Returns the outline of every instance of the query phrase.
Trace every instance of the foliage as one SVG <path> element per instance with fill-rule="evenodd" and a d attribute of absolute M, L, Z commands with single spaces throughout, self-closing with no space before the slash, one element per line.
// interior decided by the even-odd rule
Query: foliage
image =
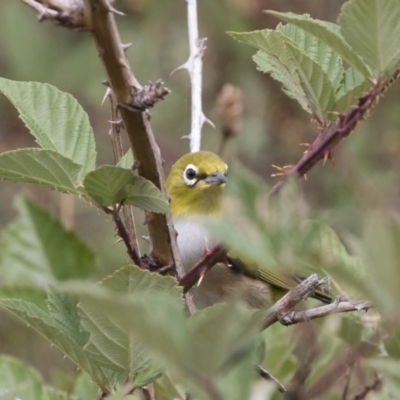
<path fill-rule="evenodd" d="M 240 303 L 218 304 L 187 317 L 181 290 L 175 279 L 142 270 L 133 265 L 123 266 L 94 285 L 90 278 L 96 267 L 96 254 L 75 233 L 66 230 L 55 218 L 23 196 L 17 202 L 19 216 L 2 234 L 0 265 L 0 305 L 34 329 L 65 354 L 83 373 L 77 378 L 71 395 L 49 388 L 34 370 L 9 357 L 0 357 L 0 399 L 66 399 L 99 398 L 100 392 L 112 400 L 137 395 L 136 389 L 153 382 L 160 399 L 184 399 L 187 391 L 197 399 L 245 399 L 278 398 L 273 382 L 258 382 L 253 363 L 260 362 L 295 391 L 296 375 L 308 368 L 307 381 L 301 389 L 310 394 L 323 390 L 324 398 L 338 398 L 341 388 L 330 388 L 344 373 L 337 370 L 337 355 L 356 345 L 361 357 L 349 364 L 350 370 L 356 362 L 364 369 L 367 380 L 376 371 L 386 378 L 384 391 L 373 395 L 375 399 L 399 395 L 399 325 L 397 319 L 399 270 L 398 266 L 400 230 L 397 216 L 375 213 L 362 203 L 362 234 L 358 236 L 344 235 L 340 237 L 316 214 L 310 215 L 295 183 L 290 181 L 265 213 L 266 188 L 260 179 L 240 167 L 230 175 L 231 201 L 242 211 L 233 215 L 229 206 L 222 221 L 211 226 L 216 236 L 243 257 L 263 267 L 290 271 L 302 275 L 314 272 L 331 277 L 333 292 L 372 300 L 376 308 L 369 325 L 360 314 L 327 318 L 318 324 L 304 324 L 296 331 L 275 325 L 260 334 L 264 312 L 244 309 Z M 350 0 L 343 8 L 337 24 L 316 20 L 307 15 L 270 12 L 287 23 L 274 29 L 229 35 L 258 49 L 254 59 L 258 68 L 283 84 L 283 91 L 323 125 L 332 124 L 355 104 L 355 100 L 380 80 L 388 83 L 400 66 L 400 52 L 396 41 L 400 28 L 400 4 L 394 0 Z M 82 197 L 104 209 L 119 212 L 121 204 L 132 205 L 148 212 L 165 213 L 169 203 L 154 185 L 132 171 L 133 157 L 129 151 L 116 166 L 104 165 L 96 168 L 96 152 L 93 132 L 86 114 L 75 99 L 47 84 L 12 81 L 0 78 L 0 90 L 14 105 L 39 147 L 0 153 L 0 178 L 18 183 L 27 183 Z M 365 381 L 350 386 L 352 395 L 368 385 Z M 328 375 L 332 383 L 322 385 Z M 259 349 L 266 343 L 266 355 Z"/>

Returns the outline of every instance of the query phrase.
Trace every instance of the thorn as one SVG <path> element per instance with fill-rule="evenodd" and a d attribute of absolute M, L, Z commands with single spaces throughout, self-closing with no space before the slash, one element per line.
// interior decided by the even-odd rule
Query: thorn
<path fill-rule="evenodd" d="M 185 139 L 190 140 L 190 135 L 185 135 L 181 137 L 181 139 Z"/>
<path fill-rule="evenodd" d="M 150 236 L 143 235 L 143 236 L 140 237 L 147 242 L 150 242 Z"/>
<path fill-rule="evenodd" d="M 213 128 L 215 129 L 216 127 L 214 123 L 209 119 L 204 116 L 204 114 L 202 114 L 202 120 L 203 124 L 204 122 L 208 124 Z"/>
<path fill-rule="evenodd" d="M 110 84 L 108 80 L 104 80 L 100 82 L 102 83 L 102 84 L 108 87 L 110 87 Z"/>
<path fill-rule="evenodd" d="M 108 11 L 120 16 L 126 16 L 126 14 L 120 11 L 115 9 L 112 5 L 109 4 L 108 7 Z"/>
<path fill-rule="evenodd" d="M 210 254 L 210 250 L 208 244 L 208 239 L 205 235 L 204 240 L 204 256 L 208 255 Z"/>
<path fill-rule="evenodd" d="M 328 150 L 324 152 L 324 157 L 323 166 L 325 166 L 328 159 L 329 160 L 330 160 L 335 167 L 335 162 L 333 158 L 330 150 Z"/>
<path fill-rule="evenodd" d="M 307 174 L 304 174 L 303 176 L 305 181 L 307 181 Z"/>
<path fill-rule="evenodd" d="M 122 49 L 123 47 L 124 52 L 128 52 L 127 51 L 132 45 L 132 43 L 128 43 L 126 44 L 122 44 Z"/>
<path fill-rule="evenodd" d="M 171 76 L 175 73 L 181 70 L 185 70 L 189 71 L 189 65 L 188 61 L 186 62 L 180 66 L 179 66 L 170 73 L 170 77 Z"/>
<path fill-rule="evenodd" d="M 122 119 L 114 121 L 111 120 L 108 120 L 108 121 L 110 124 L 120 126 L 122 123 Z"/>
<path fill-rule="evenodd" d="M 205 270 L 201 272 L 199 278 L 198 282 L 197 283 L 196 287 L 199 287 L 202 282 L 207 270 L 208 269 L 203 269 Z"/>
<path fill-rule="evenodd" d="M 305 154 L 306 154 L 312 149 L 313 145 L 314 144 L 308 143 L 300 143 L 299 146 L 304 146 L 308 148 L 302 153 Z"/>
<path fill-rule="evenodd" d="M 287 172 L 286 170 L 291 168 L 294 166 L 292 165 L 287 165 L 282 167 L 274 165 L 271 166 L 277 170 L 279 172 L 271 175 L 273 177 L 284 176 L 288 173 Z"/>
<path fill-rule="evenodd" d="M 102 106 L 107 98 L 108 97 L 110 96 L 112 92 L 110 88 L 108 86 L 105 93 L 105 94 L 102 100 L 101 104 Z"/>

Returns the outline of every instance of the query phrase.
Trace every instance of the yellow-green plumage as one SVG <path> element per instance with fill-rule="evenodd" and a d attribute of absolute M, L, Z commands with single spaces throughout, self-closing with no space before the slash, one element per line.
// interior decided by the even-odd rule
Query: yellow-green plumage
<path fill-rule="evenodd" d="M 177 239 L 183 265 L 187 271 L 193 267 L 216 242 L 212 236 L 204 227 L 203 220 L 207 218 L 217 218 L 221 214 L 221 210 L 228 167 L 220 157 L 213 153 L 203 151 L 184 155 L 173 165 L 167 180 L 167 187 L 174 224 L 178 234 Z M 229 254 L 231 266 L 221 263 L 214 266 L 205 276 L 199 287 L 193 289 L 195 303 L 199 309 L 230 298 L 240 298 L 251 307 L 265 307 L 269 305 L 298 282 L 294 279 L 277 273 L 266 268 L 247 263 L 235 258 L 234 254 Z M 329 296 L 321 295 L 321 300 L 326 301 L 330 300 Z"/>

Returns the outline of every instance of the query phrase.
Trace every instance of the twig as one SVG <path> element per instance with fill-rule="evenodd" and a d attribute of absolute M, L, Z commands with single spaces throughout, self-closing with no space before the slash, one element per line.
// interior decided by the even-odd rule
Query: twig
<path fill-rule="evenodd" d="M 285 314 L 292 310 L 299 303 L 303 300 L 307 298 L 321 285 L 325 284 L 325 280 L 318 280 L 317 274 L 313 274 L 292 289 L 287 293 L 271 307 L 267 310 L 264 317 L 263 329 L 269 328 L 268 327 L 278 321 L 284 322 Z"/>
<path fill-rule="evenodd" d="M 54 20 L 62 26 L 72 29 L 84 29 L 85 24 L 83 0 L 21 0 L 27 5 L 35 10 L 38 14 L 39 22 L 47 19 Z"/>
<path fill-rule="evenodd" d="M 277 321 L 286 326 L 300 323 L 332 314 L 354 311 L 367 310 L 373 306 L 368 301 L 346 301 L 339 295 L 333 303 L 306 310 L 294 310 L 294 307 L 303 300 L 309 297 L 320 286 L 325 284 L 327 280 L 318 280 L 316 274 L 313 274 L 291 290 L 276 303 L 267 310 L 264 318 L 263 329 L 265 329 Z"/>
<path fill-rule="evenodd" d="M 110 100 L 111 114 L 112 121 L 110 130 L 113 150 L 114 154 L 115 161 L 117 164 L 124 155 L 121 137 L 121 127 L 122 121 L 119 122 L 119 115 L 118 110 L 116 106 L 114 97 L 113 97 L 112 92 L 109 97 Z M 122 208 L 122 212 L 123 212 L 125 225 L 129 238 L 130 244 L 140 256 L 140 254 L 133 214 L 133 207 L 125 205 Z"/>
<path fill-rule="evenodd" d="M 201 128 L 206 121 L 213 125 L 210 121 L 206 119 L 202 110 L 202 100 L 201 96 L 202 92 L 202 57 L 205 50 L 205 42 L 206 38 L 199 39 L 198 29 L 197 6 L 197 0 L 186 0 L 187 5 L 188 19 L 189 48 L 190 52 L 188 60 L 182 65 L 173 71 L 173 73 L 179 70 L 187 70 L 189 74 L 191 85 L 191 127 L 190 134 L 184 137 L 190 139 L 190 151 L 195 152 L 199 151 L 201 147 Z"/>
<path fill-rule="evenodd" d="M 217 245 L 210 251 L 188 272 L 179 280 L 179 285 L 183 287 L 184 294 L 186 293 L 198 282 L 202 279 L 205 275 L 217 262 L 221 261 L 226 254 L 226 249 L 221 245 Z"/>
<path fill-rule="evenodd" d="M 117 210 L 108 208 L 106 207 L 102 207 L 103 211 L 108 214 L 111 215 L 116 226 L 118 234 L 123 241 L 127 249 L 127 252 L 133 263 L 143 269 L 147 266 L 141 260 L 138 252 L 131 243 L 130 238 L 126 229 L 121 219 Z"/>
<path fill-rule="evenodd" d="M 362 121 L 373 107 L 379 98 L 400 75 L 400 71 L 398 69 L 389 80 L 380 79 L 373 85 L 367 93 L 359 98 L 357 104 L 344 114 L 339 114 L 337 121 L 333 126 L 323 127 L 315 141 L 310 145 L 307 151 L 297 164 L 285 170 L 280 174 L 285 177 L 275 185 L 270 191 L 270 195 L 276 194 L 290 176 L 302 177 L 317 163 L 321 160 L 326 159 L 331 157 L 331 150 L 343 139 L 353 132 L 358 123 Z"/>
<path fill-rule="evenodd" d="M 365 388 L 359 393 L 354 396 L 353 400 L 362 400 L 366 399 L 368 395 L 371 391 L 378 391 L 382 383 L 382 379 L 377 373 L 374 382 L 370 385 L 365 386 Z"/>
<path fill-rule="evenodd" d="M 278 379 L 277 379 L 271 374 L 263 367 L 259 365 L 256 365 L 256 370 L 260 376 L 266 380 L 273 381 L 277 387 L 279 391 L 279 392 L 283 393 L 286 392 L 286 389 L 284 385 L 280 383 Z"/>
<path fill-rule="evenodd" d="M 347 369 L 352 367 L 360 358 L 365 357 L 373 353 L 376 348 L 376 344 L 373 343 L 374 337 L 367 342 L 363 340 L 356 348 L 352 348 L 346 351 L 346 353 L 339 361 L 326 371 L 324 373 L 313 385 L 308 391 L 308 399 L 314 399 L 312 398 L 320 399 L 323 394 L 326 393 L 329 388 L 336 384 L 338 379 L 346 373 Z"/>
<path fill-rule="evenodd" d="M 300 335 L 296 335 L 297 341 L 296 347 L 293 352 L 297 359 L 299 364 L 290 382 L 286 400 L 294 400 L 307 399 L 307 395 L 305 387 L 305 383 L 312 371 L 312 365 L 319 353 L 317 336 L 314 325 L 308 324 L 303 324 L 298 326 L 298 328 Z"/>

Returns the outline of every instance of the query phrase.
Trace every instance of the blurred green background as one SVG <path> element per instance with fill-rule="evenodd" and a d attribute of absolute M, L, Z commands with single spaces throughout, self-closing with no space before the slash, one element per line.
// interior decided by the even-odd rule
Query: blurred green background
<path fill-rule="evenodd" d="M 227 35 L 226 31 L 246 31 L 275 27 L 278 21 L 262 11 L 268 9 L 310 14 L 315 18 L 336 21 L 343 0 L 200 0 L 198 5 L 200 36 L 208 38 L 203 67 L 203 101 L 205 115 L 217 124 L 216 130 L 206 125 L 203 130 L 202 149 L 216 151 L 221 138 L 214 102 L 224 84 L 230 83 L 240 88 L 243 94 L 244 110 L 239 136 L 230 143 L 226 153 L 227 160 L 239 159 L 245 165 L 256 172 L 270 185 L 274 184 L 272 165 L 295 164 L 305 150 L 298 144 L 313 141 L 316 135 L 316 126 L 294 101 L 285 96 L 276 82 L 257 71 L 251 57 L 255 52 L 249 47 L 239 44 Z M 337 166 L 318 164 L 301 184 L 312 217 L 317 215 L 340 233 L 359 233 L 362 208 L 366 203 L 372 209 L 396 210 L 400 205 L 400 156 L 400 87 L 398 83 L 392 87 L 367 120 L 358 127 L 356 132 L 340 144 L 333 153 Z M 88 113 L 96 136 L 99 165 L 114 163 L 109 135 L 109 105 L 101 103 L 105 90 L 102 84 L 105 74 L 89 35 L 60 28 L 49 22 L 39 23 L 34 12 L 18 0 L 3 0 L 0 4 L 0 76 L 14 80 L 47 82 L 75 96 Z M 133 44 L 128 54 L 133 71 L 141 83 L 161 78 L 172 93 L 151 111 L 154 131 L 163 155 L 166 173 L 173 161 L 189 150 L 188 142 L 181 139 L 190 129 L 190 87 L 186 71 L 170 75 L 173 70 L 186 61 L 188 55 L 186 5 L 183 0 L 158 1 L 152 0 L 118 0 L 114 6 L 128 15 L 117 19 L 122 39 Z M 128 261 L 122 244 L 114 245 L 114 225 L 92 206 L 47 190 L 0 182 L 0 230 L 15 218 L 14 199 L 20 192 L 27 193 L 39 204 L 60 217 L 67 226 L 75 229 L 95 250 L 99 258 L 99 276 L 104 276 Z M 0 312 L 0 352 L 13 354 L 38 367 L 48 380 L 65 387 L 65 370 L 72 370 L 72 366 L 33 332 Z M 0 97 L 0 152 L 36 145 L 13 108 L 4 97 Z M 137 219 L 140 230 L 144 231 L 142 227 L 143 216 L 139 212 Z"/>

